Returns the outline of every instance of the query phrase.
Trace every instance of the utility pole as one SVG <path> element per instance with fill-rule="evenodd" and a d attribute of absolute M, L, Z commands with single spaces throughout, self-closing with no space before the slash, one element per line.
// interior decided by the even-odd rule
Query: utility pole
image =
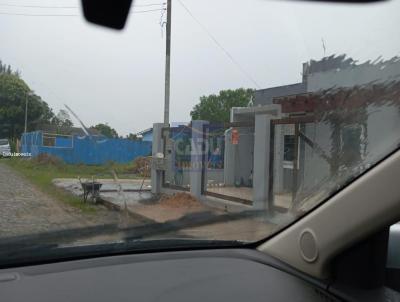
<path fill-rule="evenodd" d="M 167 11 L 166 34 L 166 51 L 165 74 L 165 93 L 164 116 L 164 124 L 167 128 L 169 125 L 169 118 L 170 96 L 170 64 L 171 42 L 171 15 L 172 5 L 171 7 L 172 0 L 167 0 Z"/>
<path fill-rule="evenodd" d="M 27 133 L 27 120 L 28 104 L 28 100 L 29 92 L 27 92 L 25 96 L 25 120 L 24 133 Z"/>

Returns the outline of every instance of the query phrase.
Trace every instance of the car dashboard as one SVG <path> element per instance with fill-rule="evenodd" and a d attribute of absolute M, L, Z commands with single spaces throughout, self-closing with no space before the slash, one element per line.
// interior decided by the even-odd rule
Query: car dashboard
<path fill-rule="evenodd" d="M 3 301 L 94 301 L 98 302 L 105 301 L 186 301 L 245 301 L 249 302 L 282 301 L 338 301 L 324 290 L 325 284 L 300 275 L 276 260 L 256 251 L 247 249 L 221 249 L 215 250 L 181 251 L 103 257 L 48 264 L 43 264 L 0 270 L 0 290 Z"/>

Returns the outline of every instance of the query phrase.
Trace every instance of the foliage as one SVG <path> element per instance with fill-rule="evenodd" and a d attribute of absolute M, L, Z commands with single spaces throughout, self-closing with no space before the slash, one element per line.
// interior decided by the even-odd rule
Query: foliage
<path fill-rule="evenodd" d="M 0 136 L 13 139 L 21 136 L 24 130 L 25 118 L 25 106 L 27 101 L 28 107 L 28 114 L 27 118 L 28 122 L 27 127 L 29 132 L 30 131 L 34 130 L 37 124 L 48 123 L 55 116 L 47 103 L 43 101 L 40 97 L 31 92 L 31 91 L 27 84 L 17 75 L 7 68 L 6 72 L 0 73 L 0 123 L 1 127 L 0 132 Z"/>
<path fill-rule="evenodd" d="M 101 123 L 91 127 L 92 129 L 96 129 L 97 130 L 103 135 L 109 138 L 118 138 L 118 134 L 115 129 L 111 127 L 106 123 L 105 124 Z"/>
<path fill-rule="evenodd" d="M 190 112 L 192 120 L 206 120 L 212 122 L 230 122 L 230 111 L 232 107 L 246 107 L 249 103 L 253 94 L 253 89 L 247 89 L 241 88 L 234 90 L 224 90 L 220 91 L 218 95 L 213 94 L 208 96 L 204 96 L 200 97 L 200 103 L 194 106 L 193 110 Z"/>
<path fill-rule="evenodd" d="M 140 140 L 142 139 L 138 137 L 137 134 L 129 133 L 126 137 L 126 139 L 137 141 L 135 140 Z"/>
<path fill-rule="evenodd" d="M 10 65 L 3 64 L 1 60 L 0 61 L 0 74 L 3 74 L 14 75 L 18 77 L 20 77 L 20 72 L 18 71 L 13 71 Z"/>
<path fill-rule="evenodd" d="M 57 113 L 57 115 L 52 118 L 51 123 L 52 124 L 56 125 L 59 128 L 69 128 L 73 126 L 73 122 L 72 122 L 69 114 L 66 110 L 62 109 Z"/>
<path fill-rule="evenodd" d="M 43 154 L 40 154 L 32 160 L 35 163 L 39 165 L 43 165 L 48 166 L 50 165 L 59 167 L 63 167 L 64 164 L 63 160 L 57 157 L 46 153 L 41 153 Z"/>

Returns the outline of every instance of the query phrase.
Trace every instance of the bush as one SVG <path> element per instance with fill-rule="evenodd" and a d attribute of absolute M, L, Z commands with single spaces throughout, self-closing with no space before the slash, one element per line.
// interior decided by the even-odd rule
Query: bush
<path fill-rule="evenodd" d="M 64 165 L 65 164 L 63 160 L 61 158 L 45 153 L 41 153 L 36 157 L 32 160 L 36 163 L 40 165 L 44 165 L 48 166 L 50 165 L 59 167 Z"/>
<path fill-rule="evenodd" d="M 142 176 L 149 176 L 150 172 L 150 159 L 145 157 L 137 157 L 132 163 L 128 169 L 129 172 Z"/>

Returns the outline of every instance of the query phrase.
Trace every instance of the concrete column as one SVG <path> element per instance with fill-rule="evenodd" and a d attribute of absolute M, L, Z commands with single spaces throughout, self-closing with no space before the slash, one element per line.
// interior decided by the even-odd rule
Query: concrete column
<path fill-rule="evenodd" d="M 201 197 L 203 190 L 203 168 L 206 174 L 208 159 L 208 143 L 207 139 L 204 139 L 204 126 L 209 122 L 201 120 L 197 120 L 192 122 L 192 127 L 191 150 L 191 158 L 190 181 L 190 191 L 193 196 L 197 198 Z M 204 175 L 204 182 L 206 182 L 206 175 Z"/>
<path fill-rule="evenodd" d="M 268 201 L 269 185 L 270 147 L 271 116 L 263 114 L 255 114 L 255 129 L 254 152 L 253 196 L 254 208 L 257 209 L 261 209 L 272 210 L 272 201 Z"/>
<path fill-rule="evenodd" d="M 284 188 L 284 170 L 283 166 L 284 154 L 284 133 L 285 133 L 284 129 L 285 125 L 281 125 L 277 124 L 279 125 L 275 125 L 275 129 L 271 129 L 275 131 L 274 140 L 274 164 L 273 162 L 274 168 L 274 173 L 273 190 L 278 193 L 283 192 Z"/>
<path fill-rule="evenodd" d="M 152 150 L 152 154 L 153 158 L 155 157 L 157 153 L 163 153 L 163 149 L 162 130 L 165 124 L 161 123 L 154 123 L 153 126 L 153 131 Z M 162 179 L 162 171 L 160 170 L 156 170 L 152 165 L 151 174 L 151 190 L 153 194 L 157 194 L 161 193 Z"/>
<path fill-rule="evenodd" d="M 235 170 L 234 151 L 234 145 L 232 145 L 231 140 L 231 136 L 232 128 L 229 128 L 229 129 L 225 131 L 225 142 L 224 163 L 224 184 L 228 186 L 234 186 Z"/>

